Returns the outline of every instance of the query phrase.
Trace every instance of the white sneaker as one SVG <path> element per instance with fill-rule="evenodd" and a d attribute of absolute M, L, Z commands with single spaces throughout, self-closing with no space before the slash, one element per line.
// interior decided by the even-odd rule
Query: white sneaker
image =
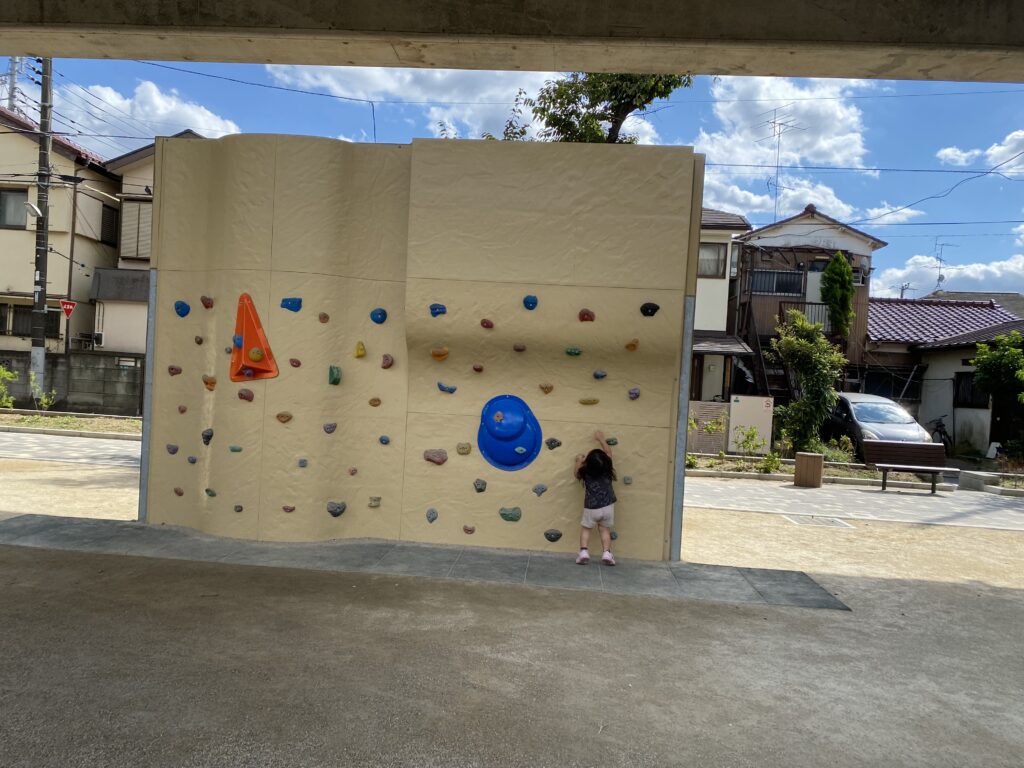
<path fill-rule="evenodd" d="M 587 564 L 589 561 L 589 553 L 587 549 L 581 549 L 577 558 L 576 559 L 576 564 L 583 565 Z"/>
<path fill-rule="evenodd" d="M 602 556 L 601 561 L 604 565 L 611 566 L 615 566 L 616 564 L 615 560 L 610 550 L 605 550 Z"/>

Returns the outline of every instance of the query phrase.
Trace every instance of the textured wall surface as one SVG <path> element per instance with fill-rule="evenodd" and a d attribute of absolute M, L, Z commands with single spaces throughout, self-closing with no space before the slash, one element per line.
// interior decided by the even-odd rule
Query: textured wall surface
<path fill-rule="evenodd" d="M 573 456 L 592 448 L 595 428 L 616 438 L 618 552 L 629 557 L 662 558 L 671 490 L 674 423 L 694 157 L 690 149 L 489 142 L 416 141 L 410 146 L 360 145 L 323 139 L 245 136 L 205 142 L 163 141 L 159 150 L 155 257 L 159 273 L 148 519 L 236 537 L 285 540 L 367 537 L 567 551 L 574 549 L 583 492 L 572 476 Z M 520 471 L 508 472 L 489 465 L 476 445 L 481 409 L 490 398 L 506 393 L 523 398 L 538 417 L 544 438 L 562 441 Z M 280 370 L 278 378 L 235 383 L 228 374 L 239 294 L 250 293 Z M 444 449 L 448 460 L 439 465 L 423 459 L 428 449 Z M 519 506 L 522 519 L 507 523 L 498 510 Z M 303 299 L 298 313 L 280 306 L 289 297 Z M 640 313 L 645 301 L 661 306 L 653 317 Z M 345 503 L 344 514 L 329 515 L 328 502 Z M 340 384 L 328 383 L 331 365 L 341 368 Z M 376 307 L 388 311 L 381 325 L 369 317 Z M 543 535 L 552 528 L 565 534 L 554 544 Z M 522 304 L 528 293 L 539 299 L 533 311 Z M 584 307 L 595 313 L 594 322 L 579 321 Z M 178 300 L 190 304 L 183 318 L 174 309 Z M 215 432 L 208 446 L 200 438 L 206 428 Z"/>

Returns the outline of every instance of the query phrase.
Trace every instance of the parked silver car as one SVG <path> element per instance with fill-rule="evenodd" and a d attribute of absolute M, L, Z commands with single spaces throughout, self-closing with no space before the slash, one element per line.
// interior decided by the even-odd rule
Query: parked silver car
<path fill-rule="evenodd" d="M 839 393 L 839 400 L 826 429 L 829 439 L 846 434 L 853 443 L 858 457 L 863 455 L 862 446 L 863 440 L 879 440 L 913 442 L 933 442 L 930 433 L 923 427 L 901 406 L 890 399 L 874 395 L 855 393 Z"/>

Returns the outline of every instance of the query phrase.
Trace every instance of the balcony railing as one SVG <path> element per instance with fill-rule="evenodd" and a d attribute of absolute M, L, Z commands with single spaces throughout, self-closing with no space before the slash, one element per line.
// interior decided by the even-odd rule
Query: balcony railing
<path fill-rule="evenodd" d="M 822 324 L 823 330 L 826 334 L 831 332 L 831 324 L 828 312 L 828 305 L 823 303 L 783 301 L 779 303 L 779 315 L 780 319 L 785 319 L 789 310 L 795 310 L 800 311 L 810 322 Z"/>

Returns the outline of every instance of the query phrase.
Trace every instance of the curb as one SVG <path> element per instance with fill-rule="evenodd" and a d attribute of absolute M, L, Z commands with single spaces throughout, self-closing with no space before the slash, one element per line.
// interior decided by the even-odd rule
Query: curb
<path fill-rule="evenodd" d="M 771 474 L 736 472 L 713 470 L 686 470 L 686 476 L 728 479 L 741 479 L 785 481 L 793 481 L 793 475 L 785 474 Z M 881 479 L 868 479 L 833 477 L 826 476 L 822 478 L 824 484 L 831 484 L 881 488 Z M 899 488 L 931 490 L 931 483 L 922 482 L 888 480 L 887 488 Z M 947 483 L 938 483 L 937 490 L 945 491 L 956 491 L 958 486 Z"/>
<path fill-rule="evenodd" d="M 109 439 L 141 442 L 143 436 L 132 434 L 82 431 L 6 426 L 0 424 L 0 432 L 35 434 Z"/>

